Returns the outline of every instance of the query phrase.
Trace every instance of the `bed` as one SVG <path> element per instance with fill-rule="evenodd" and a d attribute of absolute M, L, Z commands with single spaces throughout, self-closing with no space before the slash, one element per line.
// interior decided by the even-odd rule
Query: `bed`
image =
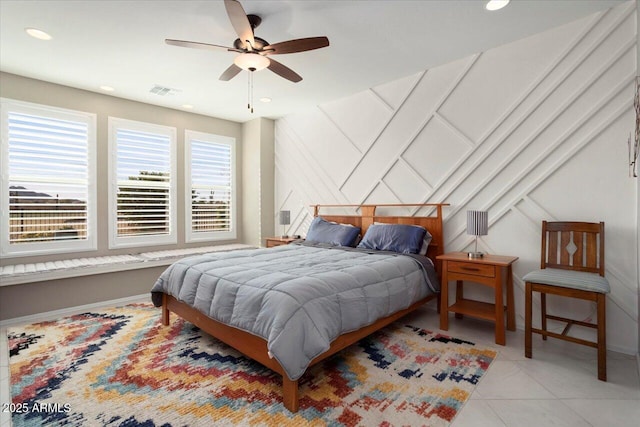
<path fill-rule="evenodd" d="M 327 243 L 300 242 L 268 249 L 257 249 L 189 257 L 175 263 L 162 274 L 152 289 L 152 300 L 156 306 L 162 307 L 162 323 L 168 326 L 170 312 L 174 313 L 246 355 L 281 375 L 283 379 L 283 404 L 291 413 L 299 410 L 298 381 L 306 369 L 416 309 L 425 303 L 439 297 L 439 266 L 435 257 L 443 253 L 442 208 L 445 204 L 397 205 L 314 205 L 314 220 L 307 237 L 313 237 L 322 226 L 337 228 L 351 235 L 356 227 L 360 233 L 362 249 L 335 246 Z M 378 249 L 369 237 L 381 231 L 415 228 L 419 226 L 429 231 L 420 250 L 425 256 L 375 250 L 389 249 L 388 245 Z M 375 213 L 378 208 L 390 209 L 399 208 L 427 209 L 428 216 L 388 216 Z M 320 213 L 325 210 L 359 209 L 359 215 Z"/>

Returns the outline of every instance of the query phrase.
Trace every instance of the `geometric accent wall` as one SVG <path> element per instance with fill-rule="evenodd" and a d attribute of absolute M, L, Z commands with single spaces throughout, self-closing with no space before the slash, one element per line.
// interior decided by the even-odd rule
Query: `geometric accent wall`
<path fill-rule="evenodd" d="M 633 98 L 636 69 L 636 23 L 634 1 L 537 35 L 437 67 L 277 120 L 275 132 L 275 210 L 291 209 L 290 234 L 305 234 L 312 215 L 310 204 L 406 203 L 447 202 L 452 206 L 445 208 L 445 251 L 462 250 L 470 246 L 471 237 L 465 234 L 466 210 L 477 209 L 489 211 L 489 234 L 480 238 L 479 245 L 484 252 L 519 256 L 514 268 L 517 323 L 523 326 L 524 298 L 522 276 L 539 265 L 541 220 L 606 221 L 606 275 L 613 287 L 607 303 L 608 348 L 633 354 L 638 350 L 637 207 L 637 180 L 628 177 L 626 140 L 634 128 Z M 581 301 L 569 302 L 552 300 L 549 309 L 585 319 L 595 316 L 593 304 Z M 479 298 L 491 298 L 491 294 L 468 287 Z"/>

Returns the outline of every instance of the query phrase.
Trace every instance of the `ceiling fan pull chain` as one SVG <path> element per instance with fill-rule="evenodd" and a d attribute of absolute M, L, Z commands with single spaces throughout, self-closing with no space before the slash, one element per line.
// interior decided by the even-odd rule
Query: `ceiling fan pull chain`
<path fill-rule="evenodd" d="M 251 107 L 251 89 L 250 91 L 251 85 L 251 78 L 252 74 L 250 73 L 248 73 L 248 78 L 247 83 L 248 81 L 247 94 L 247 107 L 250 111 Z"/>
<path fill-rule="evenodd" d="M 250 69 L 249 72 L 249 86 L 248 90 L 249 94 L 248 93 L 249 98 L 248 103 L 248 108 L 252 114 L 254 112 L 253 107 L 253 74 L 255 70 L 256 69 Z"/>

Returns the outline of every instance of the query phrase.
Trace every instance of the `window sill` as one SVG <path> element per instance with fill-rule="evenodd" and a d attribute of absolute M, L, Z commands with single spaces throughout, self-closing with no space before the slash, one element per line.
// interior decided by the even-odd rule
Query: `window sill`
<path fill-rule="evenodd" d="M 148 268 L 163 266 L 167 266 L 187 256 L 213 252 L 219 252 L 243 249 L 254 249 L 254 246 L 239 244 L 223 245 L 142 253 L 133 255 L 107 256 L 102 257 L 70 259 L 55 262 L 8 265 L 0 268 L 0 287 L 60 279 Z"/>

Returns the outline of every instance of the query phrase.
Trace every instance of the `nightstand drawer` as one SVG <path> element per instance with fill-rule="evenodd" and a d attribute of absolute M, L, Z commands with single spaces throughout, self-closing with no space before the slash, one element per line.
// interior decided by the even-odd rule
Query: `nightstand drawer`
<path fill-rule="evenodd" d="M 297 239 L 293 237 L 268 237 L 270 238 L 266 238 L 266 247 L 269 248 L 284 245 L 286 245 L 292 242 Z"/>
<path fill-rule="evenodd" d="M 495 277 L 495 266 L 491 265 L 481 264 L 476 264 L 467 262 L 463 262 L 449 261 L 447 269 L 450 272 L 466 274 L 478 276 L 491 277 Z"/>

